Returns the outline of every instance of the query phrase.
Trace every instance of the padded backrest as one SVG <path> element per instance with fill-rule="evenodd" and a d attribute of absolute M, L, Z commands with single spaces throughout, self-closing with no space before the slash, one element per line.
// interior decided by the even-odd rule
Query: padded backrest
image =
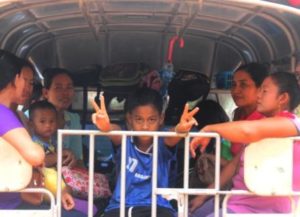
<path fill-rule="evenodd" d="M 274 139 L 265 139 L 251 144 L 246 147 L 245 152 L 245 160 L 244 164 L 245 172 L 244 174 L 245 182 L 249 190 L 255 193 L 260 195 L 287 194 L 291 193 L 293 189 L 293 156 L 294 142 L 292 138 L 276 138 Z"/>
<path fill-rule="evenodd" d="M 24 159 L 15 148 L 5 141 L 4 139 L 0 138 L 0 172 L 1 176 L 0 183 L 0 191 L 17 191 L 22 189 L 26 187 L 29 183 L 31 179 L 32 173 L 32 169 L 31 165 L 24 160 Z"/>

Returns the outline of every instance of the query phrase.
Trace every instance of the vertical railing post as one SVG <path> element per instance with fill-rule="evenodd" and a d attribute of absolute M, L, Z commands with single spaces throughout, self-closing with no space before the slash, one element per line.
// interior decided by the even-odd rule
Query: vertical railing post
<path fill-rule="evenodd" d="M 184 183 L 183 181 L 184 186 L 184 190 L 187 190 L 189 187 L 189 144 L 190 138 L 191 137 L 188 136 L 184 137 L 184 145 L 185 143 L 184 150 Z M 184 208 L 183 213 L 184 211 L 184 216 L 188 216 L 188 194 L 184 194 Z"/>
<path fill-rule="evenodd" d="M 216 150 L 215 157 L 215 189 L 217 192 L 220 190 L 220 167 L 221 147 L 221 142 L 220 137 L 221 136 L 217 135 L 215 137 L 216 143 L 216 147 L 215 145 Z M 220 211 L 219 207 L 220 201 L 220 196 L 218 192 L 217 195 L 216 193 L 215 196 L 215 205 L 214 203 L 215 216 L 219 216 L 219 211 Z"/>
<path fill-rule="evenodd" d="M 125 198 L 126 194 L 125 190 L 126 184 L 126 142 L 127 136 L 124 134 L 122 134 L 121 152 L 121 164 L 120 173 L 121 177 L 120 184 L 121 185 L 120 190 L 121 191 L 120 196 L 120 217 L 125 217 Z"/>
<path fill-rule="evenodd" d="M 89 178 L 88 195 L 88 217 L 93 217 L 93 196 L 94 176 L 94 160 L 95 140 L 95 136 L 94 134 L 90 134 L 89 139 Z"/>
<path fill-rule="evenodd" d="M 58 130 L 58 135 L 57 152 L 57 188 L 57 193 L 56 191 L 57 196 L 56 198 L 57 204 L 56 202 L 57 210 L 57 217 L 61 217 L 61 193 L 62 173 L 62 144 L 63 132 L 62 130 Z"/>
<path fill-rule="evenodd" d="M 158 156 L 158 137 L 159 136 L 155 135 L 153 137 L 153 144 L 152 161 L 152 196 L 151 213 L 151 217 L 156 217 L 157 203 L 157 197 L 156 193 L 157 185 L 157 174 Z"/>

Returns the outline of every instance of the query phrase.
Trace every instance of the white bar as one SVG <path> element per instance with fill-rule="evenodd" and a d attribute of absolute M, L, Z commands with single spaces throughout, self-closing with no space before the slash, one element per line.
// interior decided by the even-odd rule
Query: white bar
<path fill-rule="evenodd" d="M 156 217 L 157 201 L 156 195 L 172 195 L 176 194 L 178 200 L 181 195 L 184 199 L 184 215 L 188 216 L 188 195 L 215 195 L 215 216 L 219 216 L 219 195 L 244 195 L 246 194 L 251 195 L 253 194 L 243 190 L 238 190 L 224 191 L 220 190 L 220 162 L 221 144 L 219 135 L 216 133 L 190 133 L 185 137 L 184 160 L 184 186 L 182 189 L 176 188 L 157 188 L 157 175 L 158 153 L 158 137 L 173 137 L 184 136 L 173 132 L 169 132 L 129 131 L 120 131 L 102 132 L 95 130 L 58 130 L 58 174 L 61 174 L 62 148 L 62 135 L 90 135 L 90 151 L 89 153 L 90 157 L 89 180 L 92 179 L 91 174 L 93 174 L 94 147 L 94 135 L 122 135 L 121 169 L 120 172 L 121 179 L 120 208 L 120 217 L 125 217 L 125 202 L 126 166 L 126 140 L 127 136 L 153 136 L 154 145 L 153 143 L 152 188 L 152 206 L 151 204 L 152 212 L 151 217 Z M 189 147 L 190 137 L 201 136 L 216 138 L 216 150 L 215 185 L 214 189 L 189 189 L 188 187 L 189 151 Z M 58 217 L 61 217 L 61 190 L 58 190 L 57 196 Z M 92 181 L 90 181 L 89 192 L 89 217 L 91 217 L 92 210 L 91 187 L 93 188 Z M 61 189 L 61 176 L 58 176 L 58 188 Z M 300 192 L 294 192 L 294 195 L 300 195 Z M 292 138 L 300 140 L 300 137 L 294 137 Z"/>
<path fill-rule="evenodd" d="M 215 137 L 216 141 L 216 147 L 215 162 L 216 160 L 215 167 L 215 190 L 218 192 L 219 192 L 220 188 L 220 168 L 221 162 L 220 164 L 221 152 L 221 143 L 220 136 L 218 135 Z M 215 195 L 215 202 L 214 204 L 215 216 L 219 216 L 220 208 L 220 197 L 219 193 L 218 193 L 216 194 Z"/>
<path fill-rule="evenodd" d="M 57 217 L 57 213 L 55 203 L 55 199 L 53 194 L 48 190 L 44 188 L 27 188 L 20 191 L 19 192 L 39 193 L 43 193 L 43 194 L 48 196 L 49 199 L 50 197 L 50 205 L 49 209 L 38 209 L 38 206 L 37 209 L 18 209 L 6 209 L 4 210 L 0 209 L 0 216 L 3 217 L 8 217 L 6 216 L 13 217 L 23 217 L 42 216 L 53 217 Z"/>
<path fill-rule="evenodd" d="M 121 175 L 120 190 L 121 191 L 120 198 L 120 217 L 125 217 L 125 203 L 126 197 L 125 199 L 126 194 L 125 190 L 126 184 L 126 146 L 127 148 L 126 139 L 127 137 L 124 135 L 122 135 L 121 153 L 121 166 L 120 171 Z"/>
<path fill-rule="evenodd" d="M 65 130 L 58 130 L 58 134 L 57 153 L 57 189 L 56 195 L 57 193 L 56 201 L 57 199 L 57 217 L 61 217 L 61 195 L 62 171 L 62 142 L 64 131 Z"/>
<path fill-rule="evenodd" d="M 158 137 L 159 136 L 155 135 L 153 137 L 153 144 L 152 161 L 152 196 L 151 213 L 151 217 L 156 217 L 157 207 L 157 196 L 155 192 L 157 188 L 157 175 L 158 157 Z"/>
<path fill-rule="evenodd" d="M 190 160 L 189 147 L 190 137 L 188 136 L 184 138 L 184 145 L 185 143 L 184 152 L 184 175 L 183 186 L 185 190 L 189 188 L 189 158 Z M 188 195 L 186 194 L 184 194 L 184 197 L 182 202 L 184 203 L 184 208 L 183 212 L 184 216 L 188 216 Z M 178 198 L 179 200 L 182 198 Z"/>
<path fill-rule="evenodd" d="M 88 217 L 93 217 L 93 194 L 94 174 L 94 160 L 95 140 L 95 136 L 96 135 L 92 134 L 89 139 L 89 178 L 88 195 Z"/>
<path fill-rule="evenodd" d="M 89 136 L 90 134 L 108 136 L 116 135 L 127 136 L 152 136 L 156 135 L 159 137 L 184 137 L 186 136 L 182 134 L 178 134 L 174 132 L 150 131 L 117 131 L 103 132 L 95 130 L 74 130 L 64 129 L 60 129 L 59 132 L 63 133 L 63 135 L 87 135 Z M 187 136 L 193 137 L 197 136 L 214 137 L 218 136 L 218 134 L 216 133 L 204 132 L 206 133 L 200 132 L 190 132 Z"/>

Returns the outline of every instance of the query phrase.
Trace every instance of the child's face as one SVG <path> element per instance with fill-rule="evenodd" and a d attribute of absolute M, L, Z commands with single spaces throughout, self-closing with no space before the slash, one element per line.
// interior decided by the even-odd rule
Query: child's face
<path fill-rule="evenodd" d="M 132 112 L 128 114 L 127 119 L 130 128 L 134 131 L 157 131 L 163 123 L 164 118 L 153 105 L 146 105 L 142 106 L 139 106 L 135 108 Z M 150 142 L 152 143 L 152 137 L 142 136 L 138 138 L 139 142 L 147 143 Z"/>
<path fill-rule="evenodd" d="M 35 134 L 41 138 L 47 140 L 49 140 L 57 130 L 57 118 L 56 114 L 53 110 L 49 109 L 37 109 L 34 113 L 33 118 L 31 122 L 32 129 Z"/>
<path fill-rule="evenodd" d="M 267 77 L 263 82 L 261 88 L 261 89 L 258 95 L 257 110 L 258 111 L 265 115 L 270 117 L 275 115 L 279 112 L 285 109 L 285 106 L 283 106 L 283 94 L 279 94 L 279 90 L 278 87 L 270 77 Z"/>

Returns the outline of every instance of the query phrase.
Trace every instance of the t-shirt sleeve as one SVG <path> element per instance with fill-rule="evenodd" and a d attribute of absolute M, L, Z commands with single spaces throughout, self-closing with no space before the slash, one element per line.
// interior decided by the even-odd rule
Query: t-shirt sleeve
<path fill-rule="evenodd" d="M 296 119 L 292 119 L 292 120 L 295 125 L 297 129 L 298 135 L 300 135 L 300 119 L 298 118 L 294 118 Z"/>
<path fill-rule="evenodd" d="M 2 105 L 0 105 L 0 136 L 2 136 L 9 131 L 16 128 L 22 128 L 23 126 L 16 116 L 11 110 L 6 107 Z"/>

